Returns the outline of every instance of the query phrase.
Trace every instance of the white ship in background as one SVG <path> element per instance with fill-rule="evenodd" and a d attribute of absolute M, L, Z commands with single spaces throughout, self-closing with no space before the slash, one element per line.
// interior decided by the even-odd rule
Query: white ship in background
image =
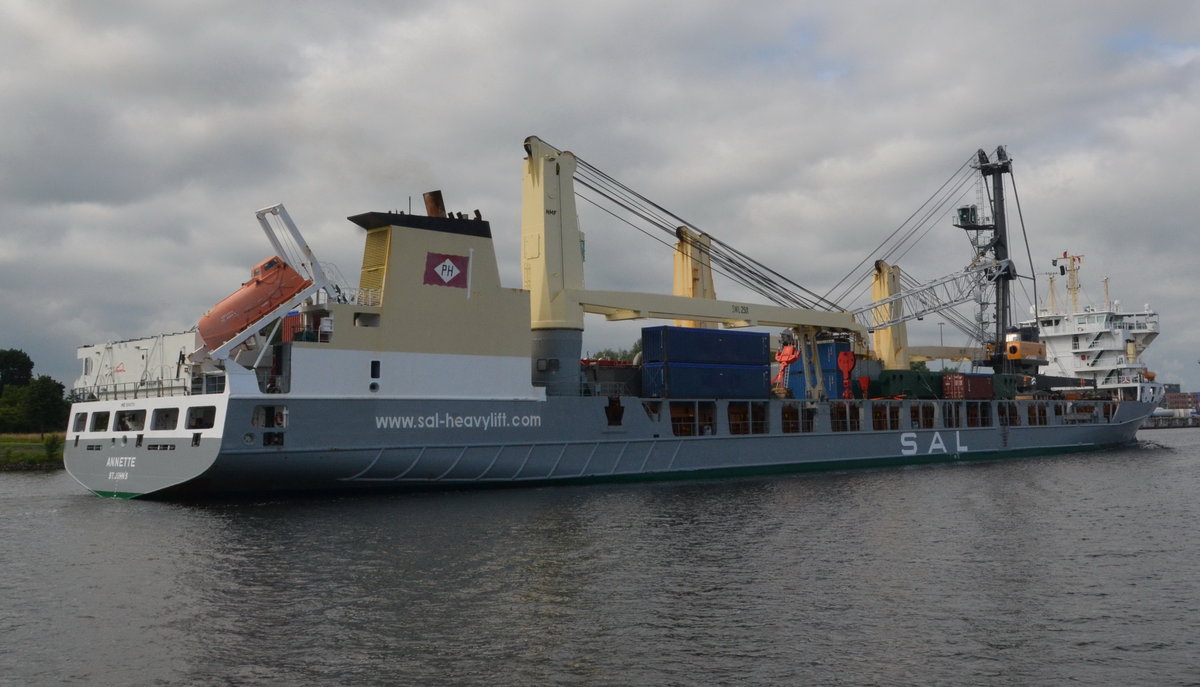
<path fill-rule="evenodd" d="M 1140 356 L 1159 334 L 1159 315 L 1147 305 L 1139 312 L 1124 312 L 1119 301 L 1112 301 L 1109 296 L 1108 279 L 1104 279 L 1104 301 L 1102 307 L 1086 304 L 1081 306 L 1079 300 L 1080 284 L 1078 274 L 1083 256 L 1065 253 L 1051 262 L 1058 272 L 1049 274 L 1049 295 L 1039 310 L 1036 323 L 1031 321 L 1022 324 L 1039 326 L 1041 340 L 1047 347 L 1048 364 L 1043 368 L 1045 374 L 1078 378 L 1099 389 L 1112 391 L 1124 399 L 1137 399 L 1156 402 L 1161 395 L 1161 386 L 1154 383 L 1155 373 L 1148 371 Z M 1056 277 L 1066 276 L 1067 302 L 1061 304 L 1055 286 Z"/>

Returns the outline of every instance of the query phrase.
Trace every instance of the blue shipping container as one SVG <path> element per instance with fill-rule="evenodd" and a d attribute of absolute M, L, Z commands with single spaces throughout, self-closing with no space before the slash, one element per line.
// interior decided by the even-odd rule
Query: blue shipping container
<path fill-rule="evenodd" d="M 691 363 L 657 363 L 644 363 L 642 370 L 642 396 L 652 398 L 767 398 L 770 394 L 770 368 L 766 365 L 722 365 Z"/>
<path fill-rule="evenodd" d="M 831 372 L 825 369 L 821 376 L 821 385 L 825 390 L 827 397 L 833 399 L 842 398 L 844 382 L 843 375 L 840 371 Z M 795 397 L 805 397 L 805 377 L 798 368 L 789 376 L 788 385 Z M 856 380 L 852 377 L 852 394 L 861 395 Z"/>
<path fill-rule="evenodd" d="M 769 337 L 766 333 L 664 326 L 642 328 L 643 360 L 648 363 L 694 363 L 740 365 L 761 365 L 770 363 Z"/>
<path fill-rule="evenodd" d="M 837 367 L 839 353 L 843 352 L 847 352 L 851 350 L 849 342 L 845 342 L 828 341 L 817 343 L 818 357 L 823 373 L 827 373 L 835 371 L 841 372 Z"/>

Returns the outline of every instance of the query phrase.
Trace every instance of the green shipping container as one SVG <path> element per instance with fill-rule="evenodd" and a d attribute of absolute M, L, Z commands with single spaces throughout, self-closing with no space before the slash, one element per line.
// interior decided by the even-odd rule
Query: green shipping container
<path fill-rule="evenodd" d="M 907 370 L 884 370 L 880 373 L 879 382 L 880 395 L 886 397 L 901 396 L 911 398 L 931 399 L 940 397 L 942 389 L 942 373 Z"/>
<path fill-rule="evenodd" d="M 1016 395 L 1024 375 L 1014 374 L 995 374 L 993 377 L 993 394 L 995 399 L 1006 400 L 1013 399 Z"/>

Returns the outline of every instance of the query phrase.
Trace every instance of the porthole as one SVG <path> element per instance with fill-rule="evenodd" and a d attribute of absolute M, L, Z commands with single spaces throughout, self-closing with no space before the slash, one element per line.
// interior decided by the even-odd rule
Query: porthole
<path fill-rule="evenodd" d="M 375 392 L 379 391 L 379 384 L 376 382 L 371 382 L 369 386 L 370 391 Z"/>

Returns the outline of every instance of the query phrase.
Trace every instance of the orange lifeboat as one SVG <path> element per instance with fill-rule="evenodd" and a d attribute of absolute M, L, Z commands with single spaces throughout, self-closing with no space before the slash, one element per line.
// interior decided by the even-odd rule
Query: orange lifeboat
<path fill-rule="evenodd" d="M 251 279 L 243 284 L 240 289 L 227 297 L 215 306 L 199 320 L 198 329 L 201 337 L 209 349 L 216 349 L 265 315 L 286 302 L 312 283 L 277 256 L 273 256 L 253 267 Z"/>

